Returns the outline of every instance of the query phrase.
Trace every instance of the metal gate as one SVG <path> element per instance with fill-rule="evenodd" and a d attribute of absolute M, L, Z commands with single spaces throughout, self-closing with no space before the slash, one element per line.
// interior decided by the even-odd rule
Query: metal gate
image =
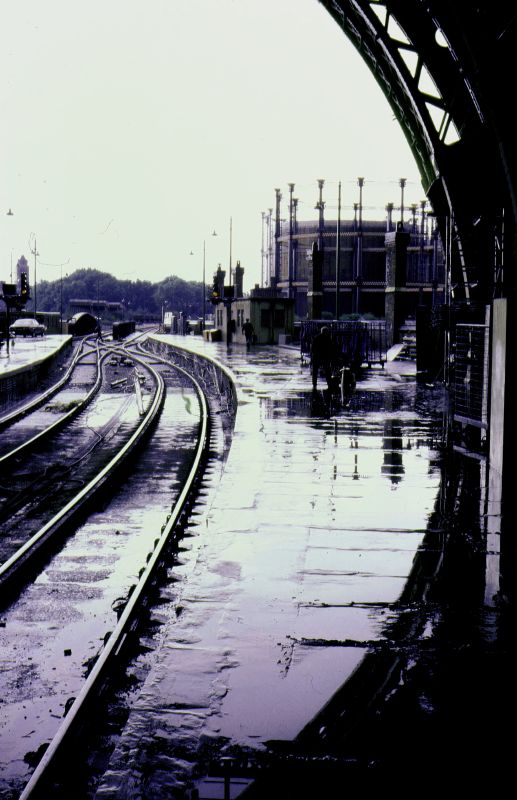
<path fill-rule="evenodd" d="M 312 340 L 324 324 L 329 328 L 333 344 L 343 360 L 358 367 L 366 365 L 371 368 L 372 363 L 379 363 L 382 367 L 387 360 L 386 329 L 384 320 L 336 321 L 316 320 L 303 320 L 301 324 L 300 338 L 301 356 L 310 355 Z"/>
<path fill-rule="evenodd" d="M 485 324 L 479 324 L 457 323 L 455 327 L 455 341 L 451 388 L 452 394 L 453 420 L 460 423 L 486 429 L 488 428 L 489 349 L 489 326 Z"/>

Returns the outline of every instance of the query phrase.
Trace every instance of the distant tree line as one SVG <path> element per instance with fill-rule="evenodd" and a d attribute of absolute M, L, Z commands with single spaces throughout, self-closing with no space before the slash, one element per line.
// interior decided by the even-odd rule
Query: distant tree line
<path fill-rule="evenodd" d="M 202 315 L 203 301 L 203 287 L 201 281 L 186 281 L 176 276 L 171 276 L 158 283 L 142 280 L 120 280 L 108 273 L 86 267 L 53 281 L 37 281 L 37 311 L 62 311 L 64 317 L 71 317 L 70 301 L 75 299 L 123 303 L 128 318 L 135 316 L 148 316 L 160 318 L 164 309 L 177 314 L 181 311 L 188 317 L 197 317 Z M 32 297 L 25 308 L 29 311 L 34 309 L 34 290 L 31 286 Z"/>

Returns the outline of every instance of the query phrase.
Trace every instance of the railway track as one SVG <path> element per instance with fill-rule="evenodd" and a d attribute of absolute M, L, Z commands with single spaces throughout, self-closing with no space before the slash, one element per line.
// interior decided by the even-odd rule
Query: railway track
<path fill-rule="evenodd" d="M 89 335 L 81 338 L 76 343 L 72 357 L 62 376 L 55 382 L 42 391 L 34 394 L 26 402 L 16 403 L 12 410 L 0 416 L 0 431 L 7 427 L 12 426 L 53 398 L 61 390 L 73 379 L 73 374 L 79 363 L 87 358 L 92 352 L 96 352 L 99 345 L 104 348 L 112 342 L 112 336 L 106 336 L 100 343 L 95 336 Z M 147 336 L 155 328 L 148 328 L 135 333 L 130 339 L 133 343 L 137 343 Z"/>
<path fill-rule="evenodd" d="M 0 457 L 2 471 L 0 517 L 0 607 L 7 590 L 19 580 L 20 570 L 28 567 L 49 540 L 66 529 L 115 473 L 157 415 L 163 402 L 164 391 L 162 378 L 140 359 L 124 357 L 127 383 L 128 368 L 140 363 L 153 379 L 154 390 L 145 403 L 147 409 L 143 415 L 136 406 L 133 392 L 110 391 L 110 376 L 103 368 L 106 362 L 122 352 L 119 348 L 90 353 L 92 360 L 89 367 L 96 371 L 96 377 L 86 394 L 69 404 L 69 392 L 55 396 L 58 406 L 71 409 L 60 414 L 56 422 L 45 422 L 41 427 L 39 411 L 23 419 L 23 432 L 30 432 Z M 12 440 L 7 430 L 3 436 L 6 441 Z M 31 417 L 35 414 L 39 419 L 31 425 Z M 142 396 L 140 410 L 144 412 L 144 401 Z"/>
<path fill-rule="evenodd" d="M 56 797 L 64 760 L 78 734 L 89 719 L 109 676 L 119 669 L 127 644 L 135 639 L 140 618 L 159 575 L 165 556 L 183 523 L 202 476 L 209 447 L 209 413 L 201 387 L 186 374 L 155 356 L 140 355 L 108 346 L 107 355 L 139 360 L 141 370 L 150 370 L 168 389 L 162 400 L 154 398 L 161 407 L 147 431 L 136 433 L 131 445 L 128 440 L 122 466 L 108 465 L 95 477 L 105 485 L 101 504 L 89 495 L 89 486 L 83 489 L 85 500 L 80 524 L 67 523 L 69 535 L 64 546 L 38 562 L 40 573 L 19 592 L 19 578 L 6 579 L 11 599 L 0 614 L 0 637 L 4 666 L 0 674 L 0 719 L 0 796 L 11 799 Z M 110 476 L 113 467 L 124 479 L 113 481 Z"/>
<path fill-rule="evenodd" d="M 99 390 L 102 383 L 102 363 L 107 357 L 107 353 L 102 355 L 96 351 L 89 350 L 84 352 L 78 351 L 65 377 L 48 390 L 33 398 L 31 402 L 11 415 L 10 427 L 3 441 L 3 451 L 0 455 L 0 468 L 4 476 L 10 461 L 30 452 L 35 446 L 49 437 L 79 414 L 88 404 Z M 91 364 L 93 376 L 91 386 L 85 393 L 77 392 L 73 399 L 67 387 L 75 370 L 93 356 L 95 363 Z M 44 403 L 48 403 L 45 409 L 49 413 L 36 413 Z M 27 420 L 30 414 L 33 420 Z"/>
<path fill-rule="evenodd" d="M 71 361 L 61 377 L 54 383 L 49 386 L 45 389 L 31 396 L 26 402 L 20 403 L 16 403 L 14 408 L 10 411 L 0 416 L 0 430 L 12 425 L 22 419 L 23 417 L 32 412 L 47 401 L 69 382 L 78 362 L 82 359 L 93 346 L 91 337 L 85 337 L 76 343 Z"/>

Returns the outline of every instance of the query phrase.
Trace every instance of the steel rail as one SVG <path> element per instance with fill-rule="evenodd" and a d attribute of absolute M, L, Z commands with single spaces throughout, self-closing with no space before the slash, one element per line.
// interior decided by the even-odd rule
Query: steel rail
<path fill-rule="evenodd" d="M 147 431 L 161 409 L 163 405 L 165 394 L 165 386 L 162 376 L 148 364 L 136 356 L 133 356 L 134 360 L 150 371 L 156 381 L 156 391 L 152 402 L 139 426 L 125 444 L 102 470 L 73 498 L 38 531 L 8 559 L 0 567 L 0 604 L 2 600 L 2 594 L 12 583 L 42 549 L 85 505 L 101 488 L 112 474 L 125 460 Z"/>
<path fill-rule="evenodd" d="M 101 366 L 108 356 L 109 352 L 101 354 L 97 353 L 97 374 L 95 382 L 93 386 L 85 397 L 80 401 L 68 412 L 41 431 L 12 450 L 0 457 L 0 466 L 4 465 L 14 457 L 18 456 L 35 444 L 54 433 L 82 412 L 87 406 L 98 392 L 102 383 L 102 377 Z M 83 358 L 91 354 L 92 350 L 88 353 L 83 353 L 77 360 L 76 364 Z"/>
<path fill-rule="evenodd" d="M 208 406 L 203 392 L 198 382 L 182 368 L 174 366 L 191 380 L 195 387 L 200 407 L 200 426 L 196 451 L 190 471 L 179 496 L 175 502 L 158 538 L 154 542 L 154 547 L 143 570 L 113 631 L 107 640 L 93 668 L 42 758 L 20 796 L 19 800 L 25 800 L 36 797 L 39 790 L 45 791 L 44 781 L 51 778 L 50 774 L 71 732 L 79 722 L 100 683 L 104 680 L 112 659 L 119 656 L 131 628 L 136 611 L 144 597 L 147 586 L 160 562 L 163 551 L 181 516 L 194 485 L 208 444 L 209 426 Z M 160 358 L 162 362 L 168 364 L 167 360 Z"/>
<path fill-rule="evenodd" d="M 228 412 L 235 411 L 239 403 L 239 393 L 237 389 L 235 376 L 228 367 L 207 353 L 197 352 L 172 341 L 171 345 L 172 352 L 187 364 L 190 357 L 192 365 L 186 370 L 188 374 L 193 375 L 192 369 L 196 370 L 195 375 L 206 387 L 207 396 L 210 396 L 210 385 L 214 387 L 214 392 L 218 395 L 221 411 L 223 407 L 223 400 L 225 406 L 224 410 Z M 147 339 L 145 343 L 138 343 L 138 349 L 152 357 L 178 369 L 183 368 L 175 361 L 170 359 L 164 359 L 156 353 L 152 347 L 143 347 L 150 342 L 152 346 L 157 341 Z M 228 398 L 222 381 L 218 373 L 226 380 L 232 396 Z"/>
<path fill-rule="evenodd" d="M 86 340 L 83 340 L 75 353 L 71 363 L 62 377 L 53 385 L 23 406 L 1 417 L 0 418 L 0 429 L 1 429 L 21 419 L 55 394 L 64 386 L 69 379 L 79 360 L 87 355 L 91 354 L 91 349 L 88 353 L 81 352 Z"/>

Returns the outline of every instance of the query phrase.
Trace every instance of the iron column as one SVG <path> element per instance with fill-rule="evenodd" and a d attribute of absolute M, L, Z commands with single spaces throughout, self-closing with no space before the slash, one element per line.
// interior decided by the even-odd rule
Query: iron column
<path fill-rule="evenodd" d="M 289 183 L 289 234 L 288 268 L 288 297 L 291 298 L 291 287 L 293 271 L 293 194 L 295 183 Z"/>
<path fill-rule="evenodd" d="M 340 284 L 340 236 L 341 234 L 340 230 L 341 222 L 340 218 L 341 214 L 341 180 L 338 185 L 338 213 L 336 235 L 336 276 L 335 274 L 336 282 L 335 305 L 335 315 L 336 321 L 339 320 L 339 310 L 340 304 L 339 300 Z"/>
<path fill-rule="evenodd" d="M 280 205 L 282 197 L 281 190 L 278 188 L 275 189 L 276 198 L 275 235 L 275 262 L 274 266 L 275 280 L 275 287 L 278 280 L 279 282 L 280 272 Z"/>
<path fill-rule="evenodd" d="M 406 179 L 404 178 L 400 178 L 401 197 L 400 218 L 400 222 L 402 227 L 403 227 L 404 219 L 404 188 L 406 184 Z"/>
<path fill-rule="evenodd" d="M 323 250 L 323 242 L 324 220 L 324 208 L 325 204 L 322 198 L 322 194 L 324 183 L 324 179 L 318 179 L 319 194 L 319 198 L 317 202 L 316 207 L 319 213 L 318 226 L 318 249 L 321 253 Z"/>
<path fill-rule="evenodd" d="M 205 273 L 206 241 L 205 239 L 203 242 L 203 258 L 202 281 L 202 290 L 203 294 L 202 299 L 202 332 L 205 328 L 206 308 L 206 292 Z"/>

